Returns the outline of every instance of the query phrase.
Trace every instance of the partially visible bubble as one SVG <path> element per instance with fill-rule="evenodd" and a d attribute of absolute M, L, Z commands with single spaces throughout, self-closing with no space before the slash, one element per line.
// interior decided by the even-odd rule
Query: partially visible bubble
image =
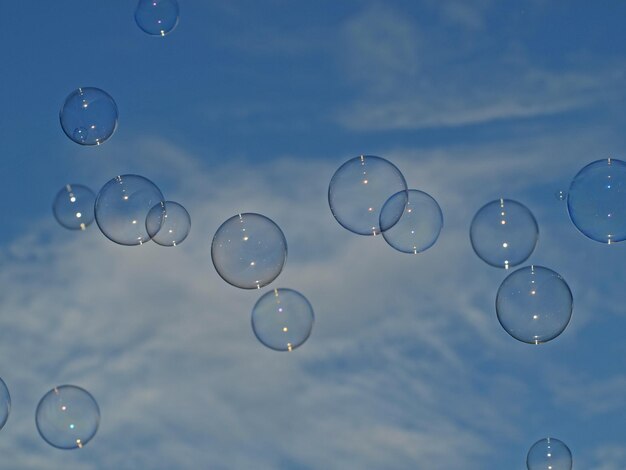
<path fill-rule="evenodd" d="M 146 221 L 146 229 L 151 239 L 156 243 L 163 246 L 177 246 L 185 240 L 189 233 L 191 225 L 191 219 L 186 209 L 178 203 L 171 201 L 167 201 L 164 203 L 160 203 L 154 206 L 148 214 Z"/>
<path fill-rule="evenodd" d="M 135 20 L 138 26 L 145 32 L 150 35 L 157 36 L 164 36 L 172 31 L 177 25 L 179 18 L 179 6 L 177 0 L 139 0 L 135 12 Z"/>
<path fill-rule="evenodd" d="M 8 419 L 10 413 L 11 407 L 11 398 L 7 387 L 4 381 L 0 377 L 0 429 L 2 429 L 6 423 Z"/>
<path fill-rule="evenodd" d="M 560 440 L 553 438 L 545 438 L 536 442 L 530 449 L 527 456 L 527 470 L 571 470 L 573 465 L 572 455 L 570 449 Z"/>
<path fill-rule="evenodd" d="M 567 192 L 562 190 L 558 190 L 555 194 L 555 198 L 560 201 L 565 201 L 567 198 Z"/>
<path fill-rule="evenodd" d="M 117 105 L 111 96 L 103 90 L 92 87 L 83 87 L 75 90 L 67 97 L 60 111 L 60 123 L 65 134 L 73 141 L 82 145 L 100 145 L 111 137 L 117 127 L 118 113 Z"/>
<path fill-rule="evenodd" d="M 64 227 L 71 230 L 84 230 L 94 221 L 94 204 L 96 196 L 93 191 L 84 185 L 76 184 L 66 184 L 56 195 L 53 205 L 53 214 L 58 223 Z"/>

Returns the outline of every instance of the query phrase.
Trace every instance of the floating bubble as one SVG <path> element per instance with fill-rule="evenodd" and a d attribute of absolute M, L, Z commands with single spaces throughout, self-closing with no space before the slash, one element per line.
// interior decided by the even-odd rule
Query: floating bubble
<path fill-rule="evenodd" d="M 8 419 L 10 413 L 11 407 L 11 398 L 7 387 L 4 381 L 0 377 L 0 429 L 2 429 L 6 423 Z"/>
<path fill-rule="evenodd" d="M 280 351 L 292 351 L 301 345 L 307 340 L 311 333 L 314 321 L 314 312 L 308 300 L 300 293 L 291 289 L 279 288 L 265 293 L 256 303 L 252 312 L 252 328 L 255 335 L 260 342 L 269 348 Z"/>
<path fill-rule="evenodd" d="M 406 203 L 408 199 L 406 182 L 401 172 L 391 162 L 379 157 L 362 155 L 346 162 L 336 171 L 330 182 L 328 193 L 328 199 L 331 211 L 336 220 L 345 228 L 350 231 L 362 235 L 376 235 L 389 229 L 398 222 L 404 211 L 404 207 L 400 202 Z M 393 195 L 400 192 L 398 203 L 389 207 L 381 226 L 380 213 L 385 202 Z"/>
<path fill-rule="evenodd" d="M 115 177 L 105 184 L 98 194 L 95 203 L 95 216 L 97 224 L 104 235 L 116 243 L 129 246 L 142 244 L 150 240 L 150 235 L 146 228 L 146 220 L 149 212 L 157 205 L 161 205 L 164 214 L 165 200 L 159 188 L 152 182 L 146 178 L 138 175 L 124 175 Z M 152 224 L 157 222 L 153 213 Z"/>
<path fill-rule="evenodd" d="M 516 201 L 505 199 L 498 199 L 484 205 L 475 215 L 470 225 L 470 240 L 475 253 L 484 261 L 490 265 L 507 269 L 522 263 L 532 254 L 537 243 L 539 230 L 537 223 L 533 215 L 527 207 Z"/>
<path fill-rule="evenodd" d="M 159 36 L 164 36 L 172 31 L 177 25 L 179 18 L 179 8 L 177 0 L 139 0 L 135 12 L 135 20 L 138 26 L 145 32 L 150 35 Z"/>
<path fill-rule="evenodd" d="M 532 265 L 518 269 L 505 278 L 498 290 L 496 300 L 496 311 L 498 319 L 503 328 L 514 338 L 525 343 L 536 344 L 544 343 L 553 339 L 560 335 L 570 322 L 573 306 L 572 294 L 568 285 L 559 274 L 545 267 Z"/>
<path fill-rule="evenodd" d="M 84 230 L 94 221 L 94 203 L 96 197 L 92 190 L 85 186 L 78 184 L 67 184 L 56 195 L 53 205 L 53 213 L 59 224 L 68 229 L 73 230 Z"/>
<path fill-rule="evenodd" d="M 595 161 L 584 167 L 573 179 L 569 189 L 567 201 L 570 219 L 579 231 L 589 238 L 596 241 L 609 244 L 626 240 L 626 162 L 610 158 Z"/>
<path fill-rule="evenodd" d="M 154 206 L 148 214 L 146 221 L 146 229 L 151 239 L 156 243 L 163 246 L 177 246 L 185 240 L 189 233 L 191 225 L 191 221 L 188 211 L 181 205 L 172 201 L 166 201 L 164 204 L 160 203 Z"/>
<path fill-rule="evenodd" d="M 380 226 L 393 226 L 381 234 L 390 246 L 401 252 L 417 254 L 428 249 L 436 242 L 443 225 L 443 216 L 439 205 L 431 196 L 421 191 L 412 189 L 407 192 L 401 191 L 393 195 L 383 206 L 380 216 Z M 404 212 L 401 217 L 394 226 L 391 222 L 395 217 L 399 209 Z M 390 220 L 387 215 L 391 213 Z M 408 193 L 408 203 L 406 198 Z"/>
<path fill-rule="evenodd" d="M 232 217 L 226 221 L 219 227 L 214 236 L 211 247 L 211 257 L 216 270 L 225 281 L 234 286 L 246 289 L 257 289 L 265 286 L 272 282 L 282 271 L 287 255 L 287 244 L 283 232 L 272 220 L 262 215 L 254 213 L 243 213 Z"/>
<path fill-rule="evenodd" d="M 562 190 L 559 190 L 555 192 L 555 198 L 560 201 L 565 201 L 567 198 L 567 192 Z"/>
<path fill-rule="evenodd" d="M 97 431 L 100 419 L 100 411 L 97 403 L 91 394 L 82 388 L 72 385 L 64 385 L 54 388 L 44 395 L 37 406 L 36 415 L 36 426 L 41 436 L 46 442 L 54 447 L 62 449 L 70 449 L 81 448 L 93 438 Z"/>
<path fill-rule="evenodd" d="M 117 127 L 118 111 L 116 104 L 112 97 L 100 88 L 86 87 L 73 91 L 66 99 L 60 111 L 60 120 L 63 131 L 73 141 L 82 145 L 99 145 L 109 139 Z"/>
<path fill-rule="evenodd" d="M 530 449 L 527 456 L 527 466 L 528 470 L 571 470 L 573 465 L 571 450 L 560 440 L 553 438 L 545 438 L 536 442 Z"/>

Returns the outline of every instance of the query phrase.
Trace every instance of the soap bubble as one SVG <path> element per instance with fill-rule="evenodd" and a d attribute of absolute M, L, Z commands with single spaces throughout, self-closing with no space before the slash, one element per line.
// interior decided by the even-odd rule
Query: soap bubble
<path fill-rule="evenodd" d="M 260 342 L 269 348 L 280 351 L 292 351 L 304 343 L 310 336 L 314 320 L 314 312 L 308 300 L 300 293 L 291 289 L 279 288 L 265 293 L 256 303 L 252 312 L 252 327 L 255 335 Z"/>
<path fill-rule="evenodd" d="M 52 389 L 40 400 L 36 412 L 36 426 L 41 436 L 46 442 L 54 447 L 62 449 L 70 449 L 81 448 L 93 438 L 97 431 L 100 419 L 100 411 L 97 403 L 91 394 L 82 388 L 72 385 L 63 385 Z"/>
<path fill-rule="evenodd" d="M 75 142 L 82 145 L 99 145 L 109 139 L 117 127 L 118 111 L 116 104 L 112 97 L 100 88 L 86 87 L 73 91 L 66 99 L 60 111 L 60 121 L 63 130 L 68 137 Z"/>
<path fill-rule="evenodd" d="M 382 233 L 384 238 L 390 246 L 401 252 L 417 254 L 428 249 L 436 242 L 443 225 L 443 216 L 440 208 L 436 200 L 426 193 L 418 190 L 411 189 L 406 192 L 402 191 L 395 194 L 384 204 L 380 216 L 380 226 L 389 226 L 393 224 L 387 218 L 390 213 L 393 220 L 399 209 L 403 211 L 401 218 L 388 230 Z M 408 193 L 408 202 L 405 200 Z"/>
<path fill-rule="evenodd" d="M 567 200 L 570 219 L 579 231 L 589 238 L 596 241 L 609 244 L 626 240 L 626 162 L 610 158 L 595 161 L 584 167 L 574 178 L 570 186 Z"/>
<path fill-rule="evenodd" d="M 527 458 L 527 466 L 528 470 L 571 470 L 573 465 L 571 450 L 560 440 L 553 438 L 545 438 L 536 442 L 529 450 Z"/>
<path fill-rule="evenodd" d="M 406 182 L 401 172 L 390 162 L 385 159 L 374 156 L 359 156 L 347 161 L 335 173 L 330 182 L 328 193 L 328 201 L 333 215 L 342 226 L 350 231 L 362 235 L 376 235 L 387 230 L 397 223 L 404 211 L 404 207 L 400 202 L 406 203 L 408 199 Z M 400 191 L 399 202 L 390 207 L 383 221 L 385 225 L 381 226 L 380 212 L 384 204 L 390 197 Z"/>
<path fill-rule="evenodd" d="M 505 199 L 497 199 L 483 206 L 475 215 L 470 225 L 470 240 L 475 253 L 484 261 L 490 265 L 507 269 L 522 263 L 532 254 L 538 239 L 538 225 L 533 215 L 527 207 L 516 201 Z"/>
<path fill-rule="evenodd" d="M 525 343 L 536 344 L 544 343 L 553 339 L 560 335 L 570 322 L 573 306 L 572 294 L 567 283 L 559 274 L 545 267 L 532 265 L 518 269 L 505 278 L 498 290 L 496 300 L 496 310 L 498 319 L 503 328 L 514 338 Z"/>
<path fill-rule="evenodd" d="M 177 246 L 185 240 L 189 233 L 191 225 L 191 221 L 188 211 L 181 205 L 172 201 L 167 201 L 164 203 L 157 203 L 149 212 L 146 219 L 146 229 L 149 237 L 156 243 L 163 246 Z"/>
<path fill-rule="evenodd" d="M 138 175 L 124 175 L 115 177 L 105 184 L 98 194 L 95 203 L 95 218 L 100 229 L 105 236 L 116 243 L 129 246 L 142 244 L 150 240 L 150 236 L 146 229 L 146 221 L 148 213 L 158 204 L 162 204 L 164 214 L 165 201 L 163 195 L 156 185 L 146 178 Z"/>
<path fill-rule="evenodd" d="M 92 190 L 85 186 L 78 184 L 67 184 L 56 195 L 53 205 L 53 213 L 59 224 L 68 229 L 75 230 L 84 230 L 94 221 L 94 204 L 96 196 Z"/>
<path fill-rule="evenodd" d="M 273 281 L 282 271 L 287 255 L 287 244 L 282 231 L 272 220 L 262 215 L 254 213 L 243 213 L 232 217 L 226 221 L 219 227 L 214 236 L 211 247 L 211 255 L 214 266 L 218 273 L 225 281 L 234 286 L 246 289 L 252 289 L 264 287 Z"/>
<path fill-rule="evenodd" d="M 8 419 L 10 413 L 11 407 L 11 398 L 7 387 L 4 381 L 0 377 L 0 429 L 2 429 L 6 423 Z"/>
<path fill-rule="evenodd" d="M 173 30 L 177 25 L 179 18 L 179 8 L 177 0 L 139 0 L 135 12 L 135 20 L 138 26 L 145 32 L 150 35 L 160 36 L 164 36 Z"/>

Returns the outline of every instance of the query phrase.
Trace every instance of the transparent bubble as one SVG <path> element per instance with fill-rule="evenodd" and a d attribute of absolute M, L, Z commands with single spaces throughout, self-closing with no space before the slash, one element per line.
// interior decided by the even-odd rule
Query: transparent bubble
<path fill-rule="evenodd" d="M 470 225 L 470 240 L 475 253 L 484 261 L 490 265 L 507 269 L 522 263 L 532 254 L 537 243 L 539 230 L 537 223 L 533 215 L 527 207 L 516 201 L 505 199 L 497 199 L 483 206 L 475 215 Z"/>
<path fill-rule="evenodd" d="M 10 413 L 11 407 L 11 398 L 7 387 L 4 381 L 0 377 L 0 429 L 2 429 L 6 423 L 8 419 Z"/>
<path fill-rule="evenodd" d="M 52 389 L 40 400 L 36 412 L 36 426 L 41 436 L 48 444 L 61 449 L 70 449 L 81 448 L 93 438 L 97 431 L 100 419 L 100 411 L 97 403 L 91 394 L 82 388 L 72 385 L 63 385 Z"/>
<path fill-rule="evenodd" d="M 218 273 L 225 281 L 234 286 L 246 289 L 260 288 L 269 284 L 281 273 L 287 256 L 287 243 L 282 231 L 272 220 L 262 215 L 254 213 L 243 213 L 232 217 L 223 223 L 216 232 L 212 241 L 211 250 L 212 261 Z"/>
<path fill-rule="evenodd" d="M 384 204 L 380 216 L 380 226 L 393 226 L 382 233 L 384 238 L 390 246 L 401 252 L 417 254 L 428 249 L 436 242 L 443 225 L 443 216 L 439 205 L 431 196 L 421 191 L 412 189 L 407 192 L 402 191 L 395 194 Z M 396 216 L 399 209 L 404 212 L 401 217 L 394 226 L 391 222 Z M 389 221 L 388 214 L 392 214 Z M 408 193 L 408 203 L 406 198 Z"/>
<path fill-rule="evenodd" d="M 279 288 L 265 293 L 256 303 L 252 312 L 252 327 L 255 335 L 260 342 L 269 348 L 280 351 L 292 351 L 304 343 L 310 336 L 314 320 L 314 312 L 308 300 L 300 293 L 291 289 Z"/>
<path fill-rule="evenodd" d="M 330 182 L 328 193 L 328 197 L 330 208 L 334 217 L 344 228 L 361 235 L 376 235 L 389 229 L 399 220 L 405 210 L 403 204 L 393 204 L 388 210 L 383 221 L 385 225 L 381 226 L 380 213 L 385 202 L 393 195 L 400 192 L 399 201 L 406 203 L 408 199 L 406 182 L 401 172 L 390 162 L 385 159 L 374 156 L 360 156 L 352 159 L 343 164 L 335 173 Z"/>
<path fill-rule="evenodd" d="M 135 20 L 138 26 L 145 32 L 150 35 L 160 36 L 164 36 L 172 31 L 177 25 L 179 18 L 179 8 L 177 0 L 139 0 L 135 12 Z"/>
<path fill-rule="evenodd" d="M 498 290 L 496 300 L 496 311 L 498 319 L 503 328 L 514 338 L 525 343 L 534 344 L 544 343 L 553 339 L 560 335 L 570 322 L 573 306 L 572 294 L 567 283 L 559 274 L 545 267 L 532 265 L 518 269 L 505 278 Z"/>
<path fill-rule="evenodd" d="M 125 175 L 115 177 L 105 184 L 98 194 L 95 203 L 95 218 L 100 229 L 105 236 L 116 243 L 129 246 L 142 244 L 150 240 L 150 236 L 146 228 L 146 220 L 149 212 L 157 205 L 162 205 L 164 214 L 164 208 L 165 200 L 159 188 L 152 182 L 146 178 L 138 175 Z"/>
<path fill-rule="evenodd" d="M 569 215 L 571 220 L 578 230 L 586 236 L 596 241 L 609 244 L 626 240 L 626 162 L 610 158 L 593 162 L 581 169 L 574 178 L 570 186 L 567 199 Z"/>
<path fill-rule="evenodd" d="M 100 88 L 86 87 L 73 91 L 66 99 L 60 111 L 60 120 L 63 131 L 73 141 L 82 145 L 100 145 L 111 137 L 117 127 L 118 111 L 116 104 L 112 97 Z"/>
<path fill-rule="evenodd" d="M 59 224 L 68 229 L 73 230 L 84 230 L 94 221 L 94 204 L 96 196 L 92 190 L 85 186 L 78 184 L 67 184 L 56 195 L 53 205 L 53 213 Z"/>
<path fill-rule="evenodd" d="M 532 446 L 528 453 L 527 460 L 527 466 L 528 470 L 571 470 L 573 465 L 572 456 L 569 448 L 560 440 L 553 438 L 546 438 L 538 441 Z"/>
<path fill-rule="evenodd" d="M 560 201 L 565 201 L 567 198 L 567 192 L 562 190 L 559 190 L 555 192 L 555 198 Z"/>
<path fill-rule="evenodd" d="M 185 240 L 189 233 L 191 226 L 191 221 L 188 211 L 181 205 L 172 201 L 166 201 L 164 204 L 160 203 L 154 206 L 148 214 L 146 221 L 146 229 L 151 239 L 156 243 L 163 246 L 177 246 Z"/>

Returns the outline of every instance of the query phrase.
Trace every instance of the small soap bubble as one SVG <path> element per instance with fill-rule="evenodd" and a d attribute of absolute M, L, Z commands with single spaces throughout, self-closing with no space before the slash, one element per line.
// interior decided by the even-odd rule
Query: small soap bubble
<path fill-rule="evenodd" d="M 407 192 L 401 191 L 392 196 L 383 206 L 380 217 L 380 226 L 393 226 L 382 234 L 387 243 L 398 251 L 415 254 L 425 251 L 435 243 L 443 226 L 443 215 L 437 201 L 426 193 L 418 190 L 411 189 Z M 404 212 L 401 217 L 394 226 L 388 218 L 394 219 L 399 209 Z M 408 202 L 405 201 L 408 193 Z"/>
<path fill-rule="evenodd" d="M 398 201 L 406 204 L 408 198 L 406 181 L 398 168 L 386 159 L 374 156 L 366 156 L 362 155 L 347 161 L 334 174 L 330 182 L 328 193 L 329 206 L 335 219 L 346 229 L 359 235 L 377 235 L 389 229 L 398 222 L 404 211 L 404 204 L 393 204 L 388 210 L 381 226 L 380 213 L 385 202 L 394 194 L 401 193 Z"/>
<path fill-rule="evenodd" d="M 135 20 L 137 24 L 145 33 L 155 36 L 164 36 L 172 31 L 177 25 L 179 18 L 179 6 L 177 0 L 139 0 L 135 12 Z"/>
<path fill-rule="evenodd" d="M 111 137 L 117 127 L 118 113 L 117 105 L 111 96 L 101 89 L 90 87 L 84 87 L 73 91 L 66 99 L 60 111 L 60 120 L 63 131 L 73 141 L 82 145 L 100 145 Z"/>
<path fill-rule="evenodd" d="M 100 412 L 97 402 L 91 394 L 82 388 L 72 385 L 64 385 L 54 388 L 44 395 L 36 408 L 36 425 L 40 435 L 51 446 L 61 449 L 72 449 L 81 448 L 93 438 L 97 431 L 100 419 Z"/>
<path fill-rule="evenodd" d="M 159 188 L 152 182 L 143 176 L 135 175 L 122 175 L 112 179 L 104 185 L 98 194 L 95 203 L 95 218 L 98 226 L 104 235 L 115 243 L 130 246 L 143 244 L 151 239 L 146 227 L 146 220 L 149 213 L 155 206 L 160 205 L 162 209 L 161 216 L 162 222 L 165 211 L 165 200 Z M 152 219 L 152 225 L 156 222 L 154 213 Z"/>
<path fill-rule="evenodd" d="M 569 189 L 567 201 L 570 219 L 579 231 L 589 238 L 599 242 L 609 244 L 626 240 L 626 162 L 610 158 L 595 161 L 582 168 L 572 181 Z"/>
<path fill-rule="evenodd" d="M 541 266 L 532 265 L 518 269 L 505 278 L 498 290 L 496 300 L 496 309 L 497 317 L 504 330 L 517 340 L 531 344 L 538 344 L 547 342 L 557 337 L 565 330 L 571 319 L 573 307 L 573 298 L 570 288 L 563 278 L 556 272 Z"/>
<path fill-rule="evenodd" d="M 573 465 L 572 455 L 570 449 L 560 440 L 553 438 L 545 438 L 536 442 L 530 449 L 527 456 L 527 470 L 571 470 Z"/>
<path fill-rule="evenodd" d="M 94 221 L 94 204 L 96 196 L 93 191 L 84 185 L 76 184 L 66 184 L 56 195 L 53 205 L 53 213 L 55 218 L 60 225 L 71 230 L 84 230 Z"/>
<path fill-rule="evenodd" d="M 10 413 L 11 407 L 11 398 L 7 387 L 4 381 L 0 377 L 0 430 L 4 427 L 8 419 Z"/>
<path fill-rule="evenodd" d="M 265 293 L 256 303 L 252 312 L 252 328 L 255 335 L 260 342 L 271 349 L 279 351 L 292 351 L 303 344 L 307 340 L 311 333 L 314 321 L 314 313 L 311 304 L 302 294 L 292 289 L 279 288 Z"/>
<path fill-rule="evenodd" d="M 516 201 L 505 199 L 499 199 L 490 202 L 483 206 L 475 215 L 470 225 L 470 240 L 475 253 L 484 261 L 490 265 L 506 269 L 521 264 L 532 254 L 537 243 L 539 231 L 537 223 L 533 215 L 527 207 Z"/>
<path fill-rule="evenodd" d="M 211 248 L 212 261 L 217 272 L 225 281 L 234 286 L 245 289 L 256 289 L 266 286 L 279 276 L 287 258 L 287 243 L 283 233 L 276 223 L 262 215 L 254 213 L 243 213 L 231 217 L 220 226 L 213 237 Z"/>
<path fill-rule="evenodd" d="M 562 190 L 559 190 L 555 192 L 555 198 L 560 201 L 565 201 L 567 198 L 567 192 Z"/>
<path fill-rule="evenodd" d="M 185 240 L 189 233 L 191 225 L 191 219 L 186 209 L 181 205 L 172 201 L 167 201 L 163 204 L 159 203 L 150 210 L 146 219 L 146 229 L 150 238 L 156 243 L 163 246 L 177 246 Z"/>

